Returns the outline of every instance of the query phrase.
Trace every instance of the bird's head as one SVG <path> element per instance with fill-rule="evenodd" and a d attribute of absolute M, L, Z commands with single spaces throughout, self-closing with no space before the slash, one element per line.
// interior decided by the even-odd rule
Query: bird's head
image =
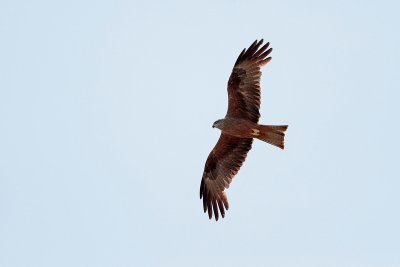
<path fill-rule="evenodd" d="M 223 123 L 223 119 L 219 119 L 221 120 L 218 120 L 214 122 L 212 127 L 215 128 L 221 129 L 222 123 Z"/>

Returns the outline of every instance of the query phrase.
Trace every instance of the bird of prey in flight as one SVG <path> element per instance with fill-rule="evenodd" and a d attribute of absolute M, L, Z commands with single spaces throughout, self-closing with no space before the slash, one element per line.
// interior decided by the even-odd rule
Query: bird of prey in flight
<path fill-rule="evenodd" d="M 233 178 L 239 170 L 252 146 L 253 138 L 256 138 L 270 144 L 278 147 L 284 150 L 284 138 L 287 125 L 264 125 L 258 124 L 260 115 L 259 111 L 260 107 L 260 88 L 261 68 L 272 59 L 268 57 L 272 50 L 267 42 L 262 48 L 263 39 L 259 41 L 255 40 L 247 50 L 245 49 L 241 52 L 235 63 L 227 85 L 228 97 L 228 109 L 225 118 L 215 121 L 212 127 L 217 128 L 221 130 L 221 135 L 217 143 L 210 153 L 206 161 L 200 187 L 200 198 L 203 198 L 203 204 L 204 212 L 208 212 L 209 219 L 212 219 L 213 213 L 216 221 L 219 217 L 219 212 L 223 218 L 229 207 L 228 200 L 225 191 L 229 186 Z"/>

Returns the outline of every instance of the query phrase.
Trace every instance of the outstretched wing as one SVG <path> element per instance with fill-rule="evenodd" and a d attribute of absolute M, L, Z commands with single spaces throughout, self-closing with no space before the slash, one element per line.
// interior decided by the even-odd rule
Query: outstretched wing
<path fill-rule="evenodd" d="M 203 204 L 204 212 L 208 212 L 209 218 L 211 219 L 214 212 L 215 219 L 218 220 L 220 212 L 223 218 L 225 215 L 225 209 L 228 210 L 229 206 L 227 197 L 224 191 L 228 187 L 232 180 L 239 170 L 245 160 L 248 152 L 251 149 L 253 138 L 240 138 L 228 135 L 222 133 L 217 143 L 209 155 L 206 162 L 200 187 L 200 198 L 203 198 Z"/>
<path fill-rule="evenodd" d="M 267 43 L 259 49 L 264 40 L 262 38 L 258 43 L 257 39 L 248 49 L 243 50 L 237 59 L 228 82 L 228 96 L 229 98 L 228 109 L 226 117 L 232 117 L 246 119 L 251 121 L 257 123 L 260 116 L 259 110 L 260 106 L 260 87 L 261 67 L 269 62 L 273 58 L 267 57 L 271 52 L 273 48 L 268 48 L 270 43 Z"/>

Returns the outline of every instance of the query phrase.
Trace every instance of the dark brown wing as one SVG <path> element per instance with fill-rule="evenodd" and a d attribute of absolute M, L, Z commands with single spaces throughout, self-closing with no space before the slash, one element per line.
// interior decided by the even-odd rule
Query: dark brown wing
<path fill-rule="evenodd" d="M 208 212 L 209 218 L 211 219 L 214 211 L 215 220 L 218 220 L 219 216 L 218 208 L 223 218 L 225 215 L 225 209 L 228 210 L 229 206 L 227 197 L 224 191 L 228 187 L 232 180 L 239 170 L 245 160 L 248 152 L 251 149 L 253 138 L 240 138 L 228 135 L 222 134 L 221 135 L 217 143 L 209 155 L 206 162 L 200 188 L 200 198 L 203 198 L 203 204 L 204 212 Z"/>
<path fill-rule="evenodd" d="M 244 49 L 239 56 L 235 64 L 228 82 L 228 96 L 229 98 L 228 109 L 226 117 L 231 117 L 247 119 L 255 123 L 257 123 L 260 116 L 259 110 L 260 106 L 260 87 L 261 67 L 266 64 L 271 60 L 271 57 L 266 57 L 271 53 L 272 48 L 268 49 L 269 43 L 266 44 L 259 49 L 259 48 L 263 42 L 262 38 L 258 43 L 257 39 L 248 49 Z"/>

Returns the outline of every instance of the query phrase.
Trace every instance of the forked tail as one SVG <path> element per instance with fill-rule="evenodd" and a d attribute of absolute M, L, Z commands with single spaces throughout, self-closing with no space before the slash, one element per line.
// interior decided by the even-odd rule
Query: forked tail
<path fill-rule="evenodd" d="M 259 130 L 260 132 L 255 137 L 270 144 L 278 147 L 282 149 L 284 149 L 284 143 L 285 131 L 287 130 L 288 126 L 289 125 L 281 125 L 277 126 L 273 125 L 257 125 L 259 126 Z"/>

